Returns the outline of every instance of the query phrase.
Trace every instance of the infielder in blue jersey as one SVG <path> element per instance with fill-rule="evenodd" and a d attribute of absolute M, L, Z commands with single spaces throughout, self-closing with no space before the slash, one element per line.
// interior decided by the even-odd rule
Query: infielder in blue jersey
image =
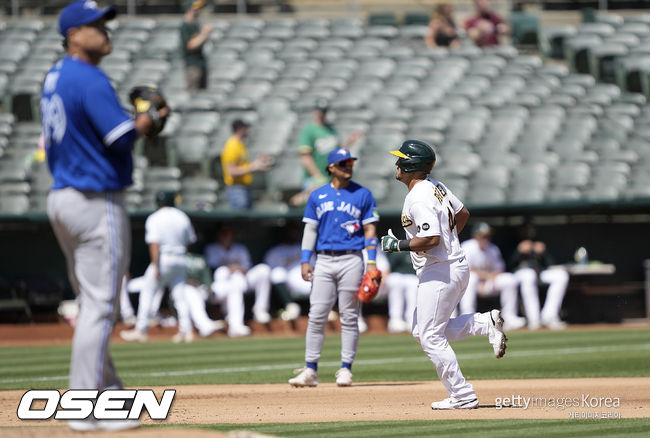
<path fill-rule="evenodd" d="M 376 236 L 375 224 L 379 219 L 374 198 L 369 190 L 352 181 L 354 159 L 346 148 L 338 148 L 329 153 L 326 171 L 331 175 L 331 182 L 316 189 L 309 195 L 303 219 L 305 225 L 302 244 L 301 270 L 303 278 L 312 283 L 308 326 L 306 336 L 305 368 L 297 370 L 298 375 L 288 381 L 294 387 L 314 387 L 318 385 L 317 369 L 325 336 L 327 318 L 337 299 L 342 328 L 341 337 L 341 367 L 336 373 L 337 386 L 350 386 L 352 382 L 351 367 L 356 354 L 359 332 L 358 328 L 359 306 L 357 295 L 364 271 L 362 249 L 367 249 L 368 254 L 367 271 L 376 270 L 376 247 L 378 243 Z M 309 261 L 315 249 L 317 256 L 313 272 Z"/>
<path fill-rule="evenodd" d="M 69 279 L 73 289 L 79 297 L 80 307 L 73 340 L 69 383 L 71 389 L 117 389 L 123 387 L 114 367 L 108 349 L 109 338 L 119 311 L 119 290 L 129 263 L 131 240 L 129 219 L 125 210 L 123 189 L 132 183 L 132 148 L 135 140 L 152 129 L 153 116 L 147 113 L 139 114 L 135 119 L 122 108 L 108 78 L 97 66 L 102 58 L 110 53 L 111 46 L 105 23 L 117 15 L 114 7 L 99 9 L 93 0 L 71 2 L 60 14 L 59 25 L 67 55 L 55 64 L 44 80 L 41 103 L 42 126 L 48 162 L 54 181 L 48 200 L 48 216 L 67 263 Z M 70 427 L 76 430 L 117 430 L 139 426 L 138 420 L 97 420 L 91 416 L 84 420 L 69 421 Z M 163 108 L 157 115 L 165 118 L 169 109 Z"/>

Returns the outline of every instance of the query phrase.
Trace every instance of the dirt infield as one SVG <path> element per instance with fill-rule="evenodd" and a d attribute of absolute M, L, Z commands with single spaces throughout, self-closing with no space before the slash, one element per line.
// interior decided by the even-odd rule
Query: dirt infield
<path fill-rule="evenodd" d="M 412 420 L 485 419 L 558 419 L 583 418 L 650 418 L 650 377 L 634 378 L 531 379 L 527 380 L 477 380 L 472 382 L 479 397 L 480 409 L 464 411 L 431 411 L 430 402 L 447 397 L 441 382 L 389 382 L 359 383 L 347 388 L 340 388 L 332 383 L 321 384 L 316 388 L 291 388 L 288 384 L 176 386 L 177 395 L 167 424 L 264 423 Z M 37 422 L 24 422 L 16 419 L 16 409 L 24 390 L 12 391 L 0 391 L 0 429 L 0 435 L 10 437 L 34 437 L 46 434 L 52 438 L 68 436 L 68 429 L 57 421 Z M 0 326 L 0 345 L 14 345 L 30 343 L 69 343 L 73 332 L 69 327 L 58 324 L 55 331 L 52 327 L 28 326 Z M 178 436 L 216 437 L 224 435 L 202 431 L 173 430 L 165 428 L 165 435 Z M 151 436 L 151 431 L 140 430 L 111 436 L 137 436 L 145 438 Z M 159 329 L 154 332 L 154 337 L 167 338 L 175 330 Z M 159 397 L 164 388 L 154 388 Z M 145 419 L 144 424 L 152 424 L 151 420 Z"/>

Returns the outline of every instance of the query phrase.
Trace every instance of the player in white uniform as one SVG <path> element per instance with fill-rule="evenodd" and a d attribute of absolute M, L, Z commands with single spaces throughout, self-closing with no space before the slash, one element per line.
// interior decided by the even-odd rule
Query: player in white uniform
<path fill-rule="evenodd" d="M 206 245 L 204 252 L 206 261 L 211 268 L 215 269 L 212 290 L 216 295 L 218 300 L 226 302 L 227 311 L 228 333 L 230 337 L 246 336 L 250 334 L 250 328 L 244 325 L 244 293 L 250 290 L 255 290 L 255 302 L 253 306 L 253 314 L 255 321 L 264 324 L 269 323 L 271 319 L 269 312 L 271 285 L 271 268 L 265 264 L 252 265 L 250 254 L 248 250 L 244 245 L 234 242 L 234 232 L 231 227 L 223 226 L 217 234 L 217 242 Z"/>
<path fill-rule="evenodd" d="M 542 325 L 553 330 L 561 330 L 566 328 L 566 323 L 561 320 L 559 315 L 564 297 L 569 283 L 570 277 L 566 270 L 559 268 L 548 268 L 554 263 L 543 241 L 533 241 L 535 229 L 529 225 L 522 228 L 523 238 L 512 255 L 510 261 L 514 274 L 520 282 L 521 292 L 529 330 L 536 330 Z M 538 281 L 547 284 L 548 288 L 544 305 L 540 311 L 540 303 L 538 285 Z"/>
<path fill-rule="evenodd" d="M 183 293 L 183 287 L 186 277 L 186 256 L 187 246 L 196 241 L 196 236 L 189 217 L 182 211 L 174 207 L 176 193 L 167 191 L 159 191 L 155 197 L 159 208 L 146 219 L 145 226 L 145 240 L 149 247 L 151 262 L 144 274 L 145 281 L 140 292 L 139 302 L 135 328 L 131 330 L 122 330 L 119 335 L 126 341 L 146 341 L 153 297 L 157 290 L 169 287 L 177 313 L 179 326 L 179 332 L 173 340 L 191 341 L 192 336 L 192 326 L 187 305 Z"/>
<path fill-rule="evenodd" d="M 297 319 L 300 315 L 301 311 L 300 305 L 292 301 L 292 296 L 297 295 L 304 296 L 308 296 L 311 290 L 311 283 L 302 279 L 300 262 L 301 258 L 301 248 L 297 234 L 298 229 L 297 226 L 287 226 L 281 230 L 283 241 L 272 247 L 267 251 L 264 257 L 264 263 L 271 268 L 271 282 L 279 295 L 283 305 L 283 309 L 280 314 L 281 319 L 288 321 Z"/>
<path fill-rule="evenodd" d="M 432 403 L 432 409 L 469 409 L 478 407 L 478 400 L 473 388 L 465 379 L 461 371 L 455 354 L 449 343 L 473 335 L 487 336 L 497 358 L 505 355 L 506 337 L 502 330 L 503 320 L 498 309 L 483 313 L 464 314 L 456 318 L 450 318 L 465 290 L 469 279 L 469 268 L 457 237 L 469 218 L 468 209 L 441 183 L 428 177 L 435 162 L 434 150 L 425 143 L 415 140 L 406 140 L 398 150 L 390 153 L 398 157 L 396 178 L 407 186 L 409 192 L 405 199 L 401 219 L 407 238 L 399 241 L 391 231 L 380 240 L 384 252 L 410 251 L 413 266 L 419 279 L 416 307 L 414 314 L 412 332 L 435 367 L 440 380 L 450 396 L 442 401 Z"/>
<path fill-rule="evenodd" d="M 505 271 L 505 264 L 499 248 L 491 242 L 492 229 L 485 221 L 474 225 L 472 232 L 473 238 L 462 243 L 462 247 L 470 267 L 470 277 L 466 292 L 460 302 L 460 314 L 476 312 L 477 302 L 477 295 L 487 296 L 500 294 L 501 308 L 505 322 L 505 330 L 515 330 L 525 326 L 525 319 L 517 316 L 518 302 L 518 292 L 519 280 L 511 273 Z"/>

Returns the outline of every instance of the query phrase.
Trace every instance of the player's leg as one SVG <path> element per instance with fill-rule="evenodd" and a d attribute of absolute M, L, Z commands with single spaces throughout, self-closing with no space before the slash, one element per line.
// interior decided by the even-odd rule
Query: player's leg
<path fill-rule="evenodd" d="M 256 321 L 264 324 L 270 322 L 270 316 L 269 312 L 270 304 L 271 282 L 271 270 L 269 266 L 263 263 L 253 266 L 246 274 L 246 279 L 248 283 L 248 288 L 254 290 L 255 294 L 255 301 L 253 307 L 253 314 Z"/>
<path fill-rule="evenodd" d="M 560 320 L 559 315 L 564 297 L 567 289 L 570 278 L 569 273 L 562 269 L 550 269 L 540 272 L 540 279 L 545 283 L 549 284 L 547 295 L 544 305 L 541 312 L 541 320 L 544 325 L 552 329 L 561 329 L 565 328 L 566 324 Z"/>
<path fill-rule="evenodd" d="M 504 272 L 497 275 L 494 279 L 492 283 L 495 290 L 500 292 L 500 299 L 502 314 L 505 321 L 504 325 L 510 330 L 512 330 L 523 327 L 526 324 L 524 318 L 518 316 L 518 279 L 511 273 Z"/>
<path fill-rule="evenodd" d="M 128 326 L 133 326 L 135 323 L 135 312 L 132 305 L 130 301 L 129 294 L 127 288 L 128 279 L 126 275 L 122 282 L 120 292 L 120 315 L 123 322 Z"/>
<path fill-rule="evenodd" d="M 185 287 L 186 267 L 183 259 L 182 264 L 175 264 L 169 267 L 171 279 L 169 282 L 169 287 L 171 292 L 171 296 L 176 310 L 178 321 L 179 335 L 172 340 L 190 342 L 192 337 L 193 332 L 188 301 L 185 295 Z"/>
<path fill-rule="evenodd" d="M 325 336 L 325 326 L 327 322 L 327 316 L 337 299 L 337 283 L 335 279 L 338 273 L 336 270 L 337 265 L 334 262 L 334 257 L 329 256 L 319 255 L 316 264 L 313 275 L 312 290 L 310 297 L 310 305 L 307 332 L 306 333 L 306 348 L 305 359 L 307 363 L 316 363 L 319 361 Z"/>
<path fill-rule="evenodd" d="M 450 317 L 468 283 L 469 271 L 466 264 L 457 262 L 449 266 L 433 267 L 424 271 L 420 280 L 417 303 L 417 324 L 420 337 L 420 342 L 424 351 L 435 366 L 440 380 L 453 400 L 459 402 L 473 404 L 476 399 L 476 395 L 471 384 L 466 381 L 460 369 L 456 356 L 445 335 L 445 330 Z M 442 277 L 446 281 L 439 281 Z"/>
<path fill-rule="evenodd" d="M 399 273 L 391 272 L 381 284 L 380 293 L 384 289 L 387 296 L 388 310 L 388 315 L 389 319 L 387 328 L 389 332 L 396 333 L 407 331 L 409 327 L 404 319 L 406 301 L 407 286 L 403 279 L 403 275 Z"/>
<path fill-rule="evenodd" d="M 212 320 L 207 314 L 205 302 L 206 292 L 202 285 L 198 287 L 187 283 L 184 283 L 183 293 L 189 308 L 190 317 L 192 322 L 197 329 L 200 336 L 207 337 L 216 331 L 224 328 L 224 324 L 223 321 L 217 320 Z"/>
<path fill-rule="evenodd" d="M 537 284 L 537 272 L 531 268 L 524 268 L 516 271 L 514 275 L 519 282 L 525 312 L 527 319 L 527 324 L 530 329 L 538 329 L 540 325 L 540 309 L 539 292 Z"/>
<path fill-rule="evenodd" d="M 228 325 L 228 336 L 235 337 L 250 335 L 250 329 L 244 325 L 244 293 L 247 287 L 246 277 L 240 272 L 231 272 L 227 266 L 222 266 L 215 270 L 212 288 L 218 299 L 226 302 L 226 318 Z"/>
<path fill-rule="evenodd" d="M 472 314 L 476 312 L 477 304 L 477 299 L 478 289 L 480 281 L 479 277 L 475 272 L 470 272 L 469 282 L 467 287 L 460 301 L 460 314 Z"/>
<path fill-rule="evenodd" d="M 402 277 L 404 282 L 405 288 L 406 305 L 405 312 L 405 320 L 408 327 L 412 327 L 413 323 L 413 316 L 416 308 L 417 298 L 417 292 L 419 281 L 416 275 L 412 274 L 404 274 Z"/>
<path fill-rule="evenodd" d="M 144 274 L 144 280 L 139 295 L 135 329 L 140 333 L 146 333 L 149 327 L 152 302 L 157 289 L 162 289 L 155 275 L 155 270 L 154 266 L 150 264 L 147 268 Z"/>
<path fill-rule="evenodd" d="M 338 272 L 338 301 L 341 326 L 341 353 L 342 367 L 350 369 L 356 355 L 359 335 L 358 316 L 359 318 L 359 302 L 357 296 L 364 270 L 363 259 L 360 254 L 352 254 L 343 256 L 337 258 L 335 270 Z M 342 386 L 348 386 L 339 383 L 337 378 L 337 382 Z"/>
<path fill-rule="evenodd" d="M 74 261 L 74 281 L 80 293 L 80 309 L 73 340 L 70 374 L 70 389 L 92 389 L 121 388 L 122 384 L 117 375 L 109 354 L 108 343 L 119 309 L 119 292 L 129 259 L 130 249 L 130 234 L 129 221 L 120 196 L 113 194 L 101 195 L 86 195 L 71 189 L 54 190 L 50 200 L 55 232 L 64 239 L 72 237 L 73 247 L 65 244 L 64 249 Z"/>

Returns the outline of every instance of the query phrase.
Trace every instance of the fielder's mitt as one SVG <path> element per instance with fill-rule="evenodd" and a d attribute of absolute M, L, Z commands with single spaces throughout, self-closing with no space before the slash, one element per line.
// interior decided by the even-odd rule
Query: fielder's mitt
<path fill-rule="evenodd" d="M 132 88 L 129 94 L 129 98 L 134 107 L 137 114 L 146 113 L 150 115 L 153 120 L 153 124 L 150 130 L 146 135 L 150 137 L 154 137 L 163 130 L 168 116 L 161 117 L 159 114 L 160 109 L 167 107 L 166 101 L 162 94 L 154 87 L 144 86 L 137 86 Z"/>
<path fill-rule="evenodd" d="M 381 271 L 377 270 L 368 271 L 364 274 L 361 285 L 357 293 L 358 299 L 362 302 L 367 303 L 376 297 L 381 283 L 382 276 Z"/>

